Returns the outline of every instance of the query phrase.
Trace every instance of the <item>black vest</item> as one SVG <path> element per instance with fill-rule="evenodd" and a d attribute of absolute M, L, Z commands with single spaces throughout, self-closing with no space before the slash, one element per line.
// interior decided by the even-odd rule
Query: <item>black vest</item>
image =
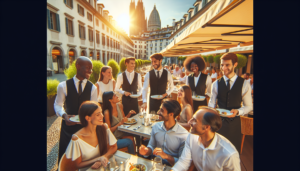
<path fill-rule="evenodd" d="M 227 109 L 228 110 L 237 109 L 241 107 L 242 97 L 242 89 L 244 81 L 244 79 L 238 76 L 234 84 L 231 89 L 231 90 L 228 91 L 224 78 L 222 76 L 219 80 L 218 78 L 218 97 L 217 95 L 218 104 L 219 108 Z"/>
<path fill-rule="evenodd" d="M 158 79 L 156 75 L 154 68 L 153 70 L 149 71 L 150 79 L 150 95 L 161 95 L 165 93 L 166 93 L 167 84 L 168 78 L 168 72 L 164 69 L 163 68 L 163 72 L 160 78 Z"/>
<path fill-rule="evenodd" d="M 125 91 L 129 92 L 133 92 L 135 95 L 137 92 L 138 85 L 137 82 L 138 78 L 138 74 L 136 73 L 134 74 L 134 78 L 131 85 L 130 84 L 128 81 L 127 77 L 125 72 L 123 72 L 123 80 L 122 89 Z"/>
<path fill-rule="evenodd" d="M 127 115 L 128 114 L 130 110 L 134 110 L 136 113 L 137 114 L 139 113 L 138 104 L 138 98 L 132 98 L 129 96 L 127 96 L 123 95 L 122 98 L 123 110 L 125 115 Z M 134 92 L 132 93 L 137 94 L 138 82 L 138 74 L 136 73 L 135 72 L 134 77 L 131 85 L 128 80 L 125 72 L 123 72 L 122 77 L 123 75 L 123 80 L 122 89 L 125 91 L 130 92 Z M 135 115 L 131 115 L 131 117 L 133 116 Z"/>
<path fill-rule="evenodd" d="M 206 84 L 207 75 L 202 73 L 201 74 L 197 84 L 197 87 L 195 87 L 194 79 L 194 75 L 192 74 L 189 76 L 188 77 L 189 85 L 192 91 L 195 91 L 196 94 L 201 96 L 205 96 Z"/>
<path fill-rule="evenodd" d="M 91 92 L 92 86 L 93 84 L 89 81 L 87 81 L 86 85 L 83 91 L 80 96 L 78 95 L 74 82 L 73 78 L 70 79 L 66 81 L 67 90 L 67 94 L 65 102 L 65 110 L 67 114 L 72 115 L 78 115 L 78 111 L 80 106 L 83 102 L 91 99 Z"/>

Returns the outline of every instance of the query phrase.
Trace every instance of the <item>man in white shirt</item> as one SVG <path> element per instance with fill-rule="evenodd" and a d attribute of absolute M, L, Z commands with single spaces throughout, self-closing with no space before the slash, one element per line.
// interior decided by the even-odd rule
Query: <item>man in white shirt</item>
<path fill-rule="evenodd" d="M 160 107 L 158 114 L 160 120 L 163 120 L 163 122 L 159 122 L 154 125 L 151 132 L 151 138 L 146 148 L 143 144 L 139 149 L 139 153 L 147 157 L 150 155 L 160 156 L 163 160 L 163 164 L 166 164 L 172 166 L 176 163 L 182 152 L 186 139 L 188 135 L 188 131 L 179 124 L 177 122 L 175 119 L 181 112 L 181 107 L 178 101 L 174 100 L 164 100 Z"/>
<path fill-rule="evenodd" d="M 89 100 L 97 102 L 97 89 L 95 85 L 88 81 L 92 72 L 92 68 L 93 68 L 91 60 L 87 57 L 81 56 L 76 61 L 76 67 L 77 71 L 76 75 L 72 78 L 66 81 L 59 83 L 57 90 L 57 94 L 54 105 L 54 108 L 56 112 L 56 115 L 63 118 L 61 126 L 61 129 L 59 145 L 59 149 L 58 162 L 64 153 L 71 139 L 72 135 L 82 128 L 81 124 L 74 122 L 70 121 L 70 117 L 78 115 L 78 111 L 81 104 L 85 101 Z"/>
<path fill-rule="evenodd" d="M 251 81 L 250 77 L 249 79 L 250 75 L 249 73 L 244 73 L 244 79 L 250 83 L 250 79 Z"/>
<path fill-rule="evenodd" d="M 187 83 L 187 79 L 190 73 L 187 69 L 185 72 L 185 76 L 181 78 L 179 78 L 179 82 L 180 80 L 181 82 L 186 84 Z"/>
<path fill-rule="evenodd" d="M 226 53 L 220 58 L 221 62 L 221 70 L 224 76 L 217 80 L 213 83 L 211 93 L 211 97 L 208 106 L 214 108 L 216 107 L 216 101 L 218 101 L 218 108 L 226 109 L 230 111 L 231 115 L 227 113 L 227 117 L 222 117 L 223 125 L 221 129 L 217 132 L 227 138 L 236 148 L 239 152 L 241 145 L 241 124 L 239 115 L 244 115 L 249 113 L 253 108 L 250 83 L 242 78 L 238 76 L 234 73 L 234 70 L 237 65 L 238 60 L 236 54 L 232 53 Z M 243 101 L 243 106 L 240 105 Z"/>
<path fill-rule="evenodd" d="M 115 90 L 116 91 L 123 95 L 122 97 L 122 101 L 124 113 L 126 115 L 132 110 L 133 110 L 137 113 L 139 113 L 138 102 L 138 98 L 132 98 L 130 97 L 131 93 L 141 95 L 142 93 L 142 86 L 141 75 L 138 73 L 134 72 L 135 64 L 135 58 L 133 57 L 129 57 L 125 59 L 126 70 L 122 74 L 118 75 Z M 119 89 L 122 84 L 122 90 Z M 135 114 L 130 115 L 134 117 Z"/>
<path fill-rule="evenodd" d="M 150 87 L 149 107 L 149 111 L 158 111 L 160 107 L 162 99 L 171 94 L 174 89 L 174 86 L 172 76 L 170 72 L 162 67 L 162 61 L 163 57 L 161 53 L 156 53 L 149 57 L 150 58 L 154 69 L 146 73 L 144 81 L 142 97 L 143 99 L 143 105 L 140 107 L 146 110 L 147 108 L 147 98 L 148 88 Z M 161 95 L 163 96 L 159 99 L 154 99 L 150 97 L 153 95 Z M 169 84 L 169 88 L 167 91 L 167 84 Z"/>
<path fill-rule="evenodd" d="M 199 171 L 241 171 L 239 153 L 230 141 L 223 136 L 215 132 L 222 127 L 222 121 L 220 116 L 217 111 L 208 107 L 202 107 L 196 112 L 188 123 L 191 125 L 190 133 L 187 138 L 182 154 L 176 164 L 172 168 L 173 171 L 184 171 L 188 170 L 192 161 L 193 161 L 194 167 Z"/>
<path fill-rule="evenodd" d="M 173 75 L 176 77 L 180 77 L 180 76 L 182 72 L 182 70 L 180 70 L 178 65 L 176 65 L 174 70 L 173 71 Z"/>

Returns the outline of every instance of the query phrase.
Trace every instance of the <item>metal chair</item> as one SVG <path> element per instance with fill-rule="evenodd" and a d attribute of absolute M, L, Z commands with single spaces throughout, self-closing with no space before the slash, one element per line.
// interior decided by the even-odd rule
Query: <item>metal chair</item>
<path fill-rule="evenodd" d="M 75 162 L 71 160 L 73 159 L 69 158 L 71 159 L 67 159 L 65 154 L 63 154 L 63 155 L 60 161 L 59 160 L 58 171 L 76 171 L 78 170 L 75 165 Z"/>
<path fill-rule="evenodd" d="M 241 124 L 241 133 L 244 135 L 242 136 L 241 149 L 240 154 L 242 154 L 243 145 L 244 141 L 245 135 L 253 135 L 253 118 L 246 117 L 244 116 L 240 116 Z"/>

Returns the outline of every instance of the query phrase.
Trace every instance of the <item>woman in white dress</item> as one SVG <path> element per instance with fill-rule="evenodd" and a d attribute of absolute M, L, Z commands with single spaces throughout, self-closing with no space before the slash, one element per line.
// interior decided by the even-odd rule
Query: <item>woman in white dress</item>
<path fill-rule="evenodd" d="M 106 166 L 109 158 L 116 152 L 117 148 L 116 139 L 106 124 L 104 124 L 102 110 L 99 104 L 95 102 L 91 101 L 86 101 L 82 103 L 79 109 L 79 118 L 83 128 L 79 130 L 79 131 L 72 135 L 72 138 L 65 152 L 66 158 L 70 159 L 71 157 L 75 165 L 80 171 L 84 171 L 88 169 L 92 166 L 93 169 L 97 169 L 101 166 Z"/>
<path fill-rule="evenodd" d="M 213 83 L 217 78 L 218 76 L 216 71 L 214 67 L 212 70 L 212 74 L 211 77 Z"/>
<path fill-rule="evenodd" d="M 192 93 L 191 88 L 187 85 L 183 85 L 178 91 L 178 96 L 177 94 L 178 99 L 180 99 L 182 107 L 182 110 L 179 116 L 178 121 L 181 126 L 185 127 L 189 127 L 188 121 L 192 118 L 193 112 L 193 106 Z"/>
<path fill-rule="evenodd" d="M 110 91 L 114 91 L 116 82 L 115 81 L 112 76 L 112 71 L 111 67 L 107 66 L 105 66 L 101 68 L 99 80 L 95 85 L 96 85 L 98 93 L 98 101 L 102 106 L 102 97 L 104 92 Z"/>

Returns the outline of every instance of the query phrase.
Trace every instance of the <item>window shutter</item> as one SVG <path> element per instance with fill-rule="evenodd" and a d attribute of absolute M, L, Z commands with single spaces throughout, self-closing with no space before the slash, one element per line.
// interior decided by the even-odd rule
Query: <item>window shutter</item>
<path fill-rule="evenodd" d="M 73 0 L 71 0 L 71 6 L 73 10 Z"/>
<path fill-rule="evenodd" d="M 60 25 L 59 14 L 56 14 L 56 18 L 57 26 L 57 31 L 61 32 L 60 31 Z"/>
<path fill-rule="evenodd" d="M 79 4 L 77 4 L 78 9 L 78 13 L 80 13 L 80 11 Z"/>
<path fill-rule="evenodd" d="M 50 16 L 50 11 L 51 10 L 47 9 L 47 14 L 48 24 L 48 28 L 51 29 L 52 29 L 51 21 Z"/>
<path fill-rule="evenodd" d="M 66 34 L 68 34 L 68 19 L 66 17 Z"/>
<path fill-rule="evenodd" d="M 79 36 L 81 39 L 81 28 L 79 24 Z"/>
<path fill-rule="evenodd" d="M 84 39 L 86 39 L 85 31 L 85 27 L 83 27 L 84 33 L 83 32 L 84 36 Z"/>
<path fill-rule="evenodd" d="M 64 0 L 64 3 L 67 4 L 66 1 L 68 0 Z"/>

